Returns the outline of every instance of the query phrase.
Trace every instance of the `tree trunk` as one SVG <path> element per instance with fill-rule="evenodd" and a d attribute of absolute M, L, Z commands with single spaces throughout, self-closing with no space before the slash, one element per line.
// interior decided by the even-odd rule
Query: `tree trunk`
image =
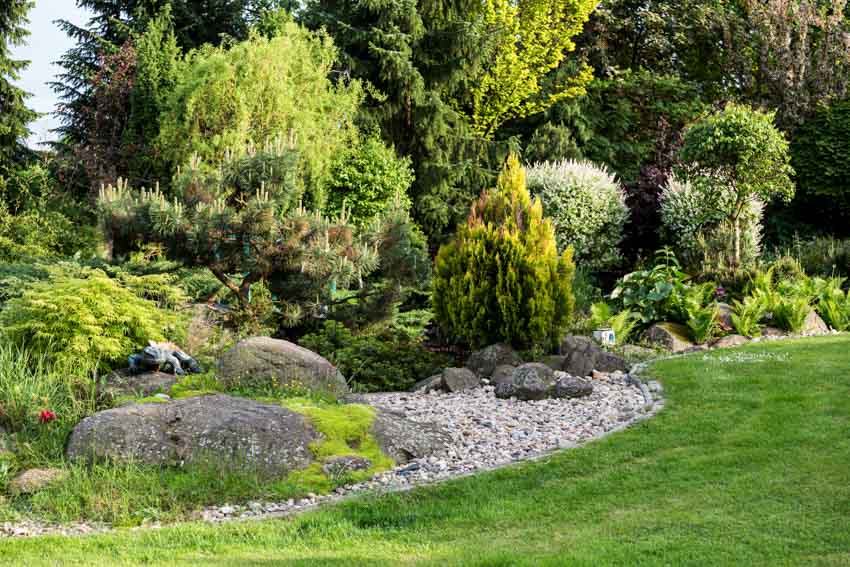
<path fill-rule="evenodd" d="M 734 220 L 734 256 L 733 261 L 736 268 L 740 267 L 741 263 L 741 240 L 740 221 L 740 217 L 736 216 Z"/>

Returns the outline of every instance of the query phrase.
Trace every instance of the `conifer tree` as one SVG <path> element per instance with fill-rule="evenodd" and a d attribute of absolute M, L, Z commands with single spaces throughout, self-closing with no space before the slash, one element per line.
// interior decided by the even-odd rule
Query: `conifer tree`
<path fill-rule="evenodd" d="M 554 230 L 550 220 L 544 218 L 540 200 L 531 198 L 526 186 L 525 173 L 516 156 L 510 155 L 494 189 L 483 193 L 473 205 L 466 223 L 460 227 L 455 240 L 441 248 L 436 261 L 433 291 L 433 300 L 436 318 L 449 335 L 467 342 L 473 348 L 498 342 L 507 342 L 522 348 L 537 346 L 552 348 L 560 338 L 560 333 L 568 322 L 573 310 L 572 281 L 574 272 L 573 251 L 569 247 L 560 257 L 557 252 Z"/>
<path fill-rule="evenodd" d="M 415 235 L 405 209 L 393 208 L 363 231 L 348 222 L 345 213 L 333 220 L 300 206 L 303 188 L 297 181 L 298 151 L 280 139 L 261 149 L 249 147 L 231 154 L 214 168 L 193 159 L 176 177 L 175 191 L 180 197 L 170 200 L 157 190 L 132 191 L 123 180 L 102 189 L 98 210 L 107 236 L 116 251 L 138 242 L 162 244 L 171 258 L 190 266 L 207 267 L 233 294 L 241 309 L 250 313 L 254 284 L 264 284 L 281 310 L 284 325 L 296 325 L 309 315 L 324 316 L 323 310 L 333 299 L 334 290 L 354 289 L 355 296 L 366 297 L 382 291 L 392 293 L 392 286 L 377 284 L 413 285 L 424 271 L 408 266 L 428 266 L 425 242 Z M 367 278 L 372 274 L 384 275 L 384 283 Z"/>
<path fill-rule="evenodd" d="M 20 78 L 19 73 L 27 66 L 29 62 L 11 59 L 11 48 L 22 44 L 30 33 L 24 27 L 27 22 L 27 14 L 34 3 L 29 0 L 9 0 L 0 5 L 0 177 L 16 163 L 20 162 L 28 152 L 22 142 L 29 135 L 28 124 L 38 116 L 25 105 L 29 95 L 12 83 Z"/>

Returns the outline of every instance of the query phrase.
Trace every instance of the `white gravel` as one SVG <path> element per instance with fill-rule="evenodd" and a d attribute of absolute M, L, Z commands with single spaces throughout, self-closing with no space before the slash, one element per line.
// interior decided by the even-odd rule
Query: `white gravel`
<path fill-rule="evenodd" d="M 629 425 L 654 413 L 663 405 L 658 388 L 654 395 L 659 401 L 647 400 L 643 390 L 624 373 L 596 374 L 593 380 L 594 390 L 589 397 L 574 399 L 550 399 L 535 401 L 502 400 L 495 397 L 493 386 L 486 386 L 461 393 L 388 393 L 367 395 L 364 399 L 374 406 L 400 413 L 412 421 L 439 423 L 449 431 L 453 441 L 444 454 L 416 460 L 381 474 L 366 482 L 337 489 L 333 494 L 321 495 L 309 494 L 304 498 L 278 502 L 250 502 L 243 505 L 225 504 L 201 510 L 195 518 L 210 522 L 278 517 L 299 512 L 358 493 L 406 490 L 415 486 L 467 475 L 544 455 L 554 450 L 573 447 Z M 80 523 L 62 526 L 23 522 L 0 524 L 0 536 L 77 535 L 103 531 L 109 528 Z M 160 527 L 153 523 L 143 528 Z"/>

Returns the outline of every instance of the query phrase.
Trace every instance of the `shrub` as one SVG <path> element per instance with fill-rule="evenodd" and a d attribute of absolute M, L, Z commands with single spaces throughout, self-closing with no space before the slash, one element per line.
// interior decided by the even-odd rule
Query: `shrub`
<path fill-rule="evenodd" d="M 654 266 L 649 269 L 632 272 L 621 278 L 611 295 L 612 299 L 620 301 L 625 309 L 636 311 L 642 324 L 647 325 L 672 318 L 680 319 L 679 303 L 687 288 L 686 282 L 687 276 L 682 270 L 676 257 L 670 249 L 663 249 L 656 254 Z"/>
<path fill-rule="evenodd" d="M 414 179 L 409 157 L 399 158 L 393 148 L 386 146 L 377 136 L 370 136 L 355 146 L 342 152 L 337 158 L 331 168 L 327 190 L 328 194 L 327 212 L 332 215 L 341 214 L 344 206 L 354 225 L 363 226 L 385 211 L 398 194 L 407 209 L 410 205 L 408 191 Z"/>
<path fill-rule="evenodd" d="M 809 298 L 804 296 L 792 296 L 788 297 L 782 297 L 778 303 L 773 307 L 773 320 L 779 328 L 795 333 L 800 332 L 804 325 L 805 321 L 812 309 L 810 303 Z"/>
<path fill-rule="evenodd" d="M 695 122 L 685 131 L 680 156 L 689 180 L 711 203 L 722 216 L 724 223 L 731 227 L 732 239 L 726 257 L 730 258 L 733 266 L 742 266 L 743 217 L 748 210 L 748 205 L 755 197 L 764 203 L 776 197 L 789 201 L 794 193 L 793 170 L 789 164 L 788 143 L 784 136 L 773 124 L 774 114 L 753 110 L 746 106 L 730 103 L 723 110 Z"/>
<path fill-rule="evenodd" d="M 129 354 L 143 347 L 150 340 L 164 340 L 166 331 L 175 329 L 178 323 L 176 317 L 157 308 L 155 303 L 139 298 L 131 291 L 99 270 L 93 270 L 81 275 L 53 274 L 49 280 L 33 283 L 18 297 L 9 300 L 0 315 L 0 334 L 18 345 L 24 345 L 35 353 L 50 356 L 57 364 L 84 367 L 90 363 L 105 369 L 116 363 L 122 363 Z"/>
<path fill-rule="evenodd" d="M 355 334 L 339 322 L 326 321 L 320 331 L 301 337 L 299 344 L 322 355 L 335 365 L 354 384 L 355 388 L 373 392 L 383 391 L 406 390 L 418 381 L 426 378 L 440 371 L 448 362 L 444 357 L 431 352 L 424 348 L 419 337 L 401 332 L 392 327 L 377 331 L 367 331 Z"/>
<path fill-rule="evenodd" d="M 541 198 L 546 216 L 552 220 L 559 249 L 563 250 L 570 246 L 574 248 L 577 262 L 596 268 L 604 268 L 616 265 L 620 260 L 618 245 L 623 236 L 623 230 L 628 214 L 624 195 L 615 177 L 604 168 L 587 161 L 566 160 L 558 162 L 546 162 L 533 165 L 528 170 L 528 186 L 531 193 Z"/>
<path fill-rule="evenodd" d="M 812 276 L 829 277 L 850 277 L 850 239 L 843 240 L 830 237 L 822 237 L 809 240 L 795 242 L 791 248 L 785 253 L 796 258 L 806 273 Z"/>
<path fill-rule="evenodd" d="M 734 265 L 730 256 L 734 238 L 734 228 L 726 219 L 723 210 L 725 205 L 717 202 L 718 195 L 704 192 L 691 183 L 672 175 L 663 189 L 660 200 L 662 240 L 675 248 L 685 264 L 702 269 L 719 268 Z M 746 203 L 739 219 L 741 231 L 740 250 L 741 264 L 750 265 L 758 259 L 761 249 L 763 203 L 757 198 L 752 196 Z"/>
<path fill-rule="evenodd" d="M 732 304 L 733 310 L 731 317 L 732 325 L 737 334 L 752 337 L 756 337 L 761 335 L 761 328 L 759 323 L 767 315 L 768 307 L 764 297 L 760 296 L 747 296 L 742 301 L 734 300 Z"/>
<path fill-rule="evenodd" d="M 850 330 L 850 291 L 845 292 L 841 289 L 845 281 L 843 278 L 832 278 L 828 280 L 819 280 L 817 284 L 819 288 L 818 296 L 817 311 L 828 325 L 832 328 L 838 331 L 845 331 Z"/>
<path fill-rule="evenodd" d="M 813 218 L 822 223 L 825 219 L 832 222 L 835 228 L 845 229 L 847 216 L 850 211 L 850 187 L 847 182 L 850 177 L 850 163 L 845 156 L 850 155 L 850 99 L 821 107 L 808 118 L 795 134 L 791 146 L 792 163 L 797 173 L 797 182 L 800 192 L 799 199 Z"/>
<path fill-rule="evenodd" d="M 484 192 L 474 204 L 466 223 L 461 226 L 454 241 L 440 248 L 436 261 L 433 295 L 433 301 L 436 319 L 450 335 L 464 340 L 474 347 L 505 341 L 521 348 L 537 345 L 552 347 L 560 340 L 560 333 L 568 323 L 573 310 L 572 282 L 574 271 L 571 246 L 559 257 L 552 222 L 544 218 L 540 199 L 532 200 L 526 187 L 524 171 L 516 157 L 512 155 L 508 159 L 494 190 Z"/>
<path fill-rule="evenodd" d="M 298 183 L 308 190 L 305 196 L 316 207 L 323 205 L 323 188 L 334 156 L 354 139 L 356 132 L 353 122 L 361 97 L 360 83 L 353 81 L 332 82 L 331 73 L 338 53 L 329 36 L 322 32 L 311 32 L 290 21 L 280 26 L 272 39 L 253 35 L 246 41 L 230 46 L 204 46 L 188 55 L 161 118 L 160 146 L 174 164 L 186 164 L 194 153 L 208 163 L 219 163 L 228 151 L 244 147 L 246 143 L 258 147 L 274 139 L 286 139 L 289 148 L 298 150 Z"/>

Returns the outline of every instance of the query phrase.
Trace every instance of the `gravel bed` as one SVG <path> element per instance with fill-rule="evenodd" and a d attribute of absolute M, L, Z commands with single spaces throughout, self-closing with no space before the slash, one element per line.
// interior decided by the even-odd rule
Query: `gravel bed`
<path fill-rule="evenodd" d="M 412 421 L 441 423 L 449 430 L 453 441 L 444 454 L 416 460 L 383 473 L 364 483 L 339 488 L 332 494 L 274 503 L 252 502 L 245 506 L 227 505 L 205 509 L 201 514 L 202 519 L 213 522 L 229 520 L 284 516 L 361 492 L 386 492 L 406 490 L 415 486 L 436 482 L 543 456 L 554 450 L 574 447 L 649 416 L 661 405 L 647 399 L 639 382 L 621 372 L 609 375 L 599 374 L 593 379 L 594 391 L 589 397 L 574 399 L 550 399 L 535 401 L 502 400 L 495 397 L 493 386 L 488 386 L 458 393 L 431 392 L 427 393 L 387 393 L 366 395 L 361 399 L 376 407 L 400 413 Z M 660 385 L 650 397 L 660 398 Z"/>
<path fill-rule="evenodd" d="M 252 502 L 242 505 L 224 504 L 199 511 L 193 518 L 209 522 L 280 517 L 300 512 L 357 494 L 402 491 L 421 485 L 463 476 L 546 455 L 554 450 L 575 447 L 652 415 L 663 405 L 659 388 L 650 389 L 628 374 L 596 374 L 593 380 L 594 390 L 590 396 L 576 399 L 550 399 L 535 401 L 502 400 L 495 397 L 493 387 L 488 385 L 461 393 L 384 393 L 363 396 L 364 402 L 383 409 L 398 412 L 413 421 L 440 423 L 449 431 L 453 441 L 444 454 L 415 460 L 378 475 L 367 482 L 339 488 L 332 494 L 320 495 L 310 494 L 303 498 L 279 502 Z M 0 536 L 81 535 L 106 531 L 108 527 L 79 523 L 60 526 L 28 522 L 0 524 Z M 150 524 L 138 529 L 157 528 L 160 524 Z"/>

